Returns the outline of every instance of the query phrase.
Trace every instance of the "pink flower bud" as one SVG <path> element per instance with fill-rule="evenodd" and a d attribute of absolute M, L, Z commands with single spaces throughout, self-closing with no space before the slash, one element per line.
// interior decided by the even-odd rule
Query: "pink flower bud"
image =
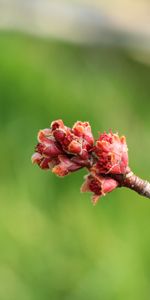
<path fill-rule="evenodd" d="M 69 127 L 65 126 L 63 122 L 61 121 L 63 120 L 57 120 L 53 122 L 52 122 L 51 126 L 52 130 L 52 133 L 56 140 L 56 141 L 60 143 L 64 151 L 68 151 L 69 152 L 68 148 L 70 143 L 75 139 L 75 138 Z"/>
<path fill-rule="evenodd" d="M 39 153 L 34 153 L 32 156 L 31 161 L 32 159 L 32 163 L 36 164 L 34 163 L 38 164 L 41 169 L 52 169 L 52 168 L 56 163 L 57 162 L 49 157 L 45 157 L 43 156 Z"/>
<path fill-rule="evenodd" d="M 72 131 L 73 129 L 73 133 L 77 136 L 80 137 L 87 142 L 86 144 L 92 147 L 93 147 L 94 141 L 94 140 L 89 122 L 85 122 L 77 121 L 74 125 Z"/>
<path fill-rule="evenodd" d="M 75 123 L 72 129 L 68 128 L 70 127 L 65 126 L 61 119 L 56 121 L 52 122 L 51 126 L 52 130 L 52 133 L 56 140 L 56 141 L 60 143 L 64 151 L 71 154 L 78 155 L 83 159 L 87 160 L 89 157 L 89 152 L 92 148 L 94 143 L 94 139 L 91 130 L 91 128 L 88 122 L 79 122 L 79 121 Z"/>
<path fill-rule="evenodd" d="M 81 145 L 80 157 L 83 159 L 87 160 L 89 157 L 90 153 L 92 150 L 94 143 L 94 139 L 91 130 L 90 124 L 87 122 L 83 122 L 77 121 L 74 125 L 72 129 L 73 134 L 74 134 L 80 143 Z"/>
<path fill-rule="evenodd" d="M 62 120 L 60 119 L 58 120 L 56 120 L 51 123 L 51 127 L 52 131 L 53 131 L 59 128 L 64 129 L 65 127 L 65 126 Z"/>
<path fill-rule="evenodd" d="M 107 134 L 105 133 L 100 135 L 99 139 L 96 141 L 95 152 L 98 158 L 97 164 L 96 165 L 97 173 L 106 174 L 110 173 L 111 174 L 125 174 L 126 170 L 128 166 L 128 150 L 125 137 L 123 135 L 121 138 L 117 135 L 119 134 L 114 134 L 111 132 Z"/>
<path fill-rule="evenodd" d="M 53 167 L 52 172 L 59 176 L 66 176 L 68 173 L 73 172 L 81 168 L 82 167 L 78 164 L 77 164 L 70 159 L 65 155 L 59 155 L 58 157 L 59 163 Z"/>
<path fill-rule="evenodd" d="M 43 129 L 45 130 L 40 130 L 38 134 L 38 140 L 39 142 L 36 147 L 35 150 L 41 154 L 51 157 L 54 157 L 62 153 L 62 152 L 59 146 L 56 142 L 54 138 L 50 129 Z"/>
<path fill-rule="evenodd" d="M 89 174 L 85 176 L 85 181 L 81 187 L 81 192 L 93 192 L 92 200 L 93 204 L 96 204 L 99 198 L 99 197 L 103 196 L 107 193 L 111 192 L 113 190 L 118 186 L 118 182 L 115 180 L 109 177 L 105 177 L 101 176 L 102 175 L 97 176 L 93 173 L 89 173 Z"/>
<path fill-rule="evenodd" d="M 38 143 L 35 148 L 35 152 L 32 157 L 32 162 L 37 164 L 41 169 L 52 169 L 57 162 L 57 156 L 60 154 L 62 154 L 62 151 L 60 147 L 56 142 L 54 137 L 53 137 L 51 129 L 46 129 L 40 130 L 38 134 Z"/>

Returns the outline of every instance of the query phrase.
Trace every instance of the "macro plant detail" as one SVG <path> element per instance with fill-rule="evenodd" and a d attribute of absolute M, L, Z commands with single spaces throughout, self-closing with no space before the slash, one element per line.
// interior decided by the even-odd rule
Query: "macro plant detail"
<path fill-rule="evenodd" d="M 84 178 L 85 180 L 81 187 L 81 192 L 92 192 L 92 200 L 93 204 L 96 204 L 99 198 L 119 187 L 123 186 L 131 189 L 148 198 L 150 198 L 150 183 L 134 175 L 128 164 L 128 148 L 126 143 L 126 139 L 123 135 L 121 138 L 118 134 L 111 131 L 108 133 L 102 133 L 97 140 L 94 139 L 89 122 L 85 122 L 77 121 L 72 128 L 65 126 L 62 120 L 57 120 L 52 122 L 50 128 L 43 129 L 38 132 L 38 143 L 35 148 L 35 152 L 32 156 L 32 162 L 44 170 L 50 170 L 55 174 L 61 177 L 63 177 L 82 168 L 86 168 L 88 170 L 88 174 Z"/>

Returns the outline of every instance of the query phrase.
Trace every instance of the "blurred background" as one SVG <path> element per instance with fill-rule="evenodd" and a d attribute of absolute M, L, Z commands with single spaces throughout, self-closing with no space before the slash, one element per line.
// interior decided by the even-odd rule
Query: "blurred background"
<path fill-rule="evenodd" d="M 98 138 L 98 132 L 113 130 L 126 135 L 129 149 L 130 165 L 135 173 L 146 179 L 150 179 L 149 171 L 150 167 L 149 155 L 150 151 L 150 117 L 150 4 L 148 0 L 131 1 L 125 0 L 62 1 L 34 0 L 0 0 L 0 134 L 1 144 L 0 148 L 1 160 L 0 203 L 0 300 L 95 300 L 100 299 L 109 300 L 146 300 L 150 299 L 150 201 L 126 189 L 118 189 L 100 200 L 94 208 L 91 203 L 89 194 L 80 194 L 79 190 L 87 171 L 83 170 L 62 179 L 31 165 L 30 158 L 34 150 L 38 130 L 49 126 L 52 121 L 61 117 L 69 127 L 77 120 L 90 121 L 94 135 Z"/>

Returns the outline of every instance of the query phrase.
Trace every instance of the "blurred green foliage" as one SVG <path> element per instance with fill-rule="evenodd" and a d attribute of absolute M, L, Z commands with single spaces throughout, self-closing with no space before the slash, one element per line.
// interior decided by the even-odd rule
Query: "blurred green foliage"
<path fill-rule="evenodd" d="M 139 196 L 133 192 L 122 188 L 102 198 L 95 208 L 91 205 L 89 194 L 80 194 L 79 189 L 86 171 L 82 170 L 63 179 L 59 179 L 49 172 L 44 172 L 31 164 L 30 158 L 34 150 L 37 132 L 40 128 L 48 127 L 52 120 L 61 118 L 70 126 L 77 120 L 87 121 L 91 123 L 95 137 L 98 136 L 98 132 L 111 129 L 127 136 L 131 166 L 135 172 L 145 178 L 149 178 L 150 160 L 149 161 L 150 143 L 149 135 L 150 129 L 149 113 L 150 109 L 150 68 L 135 61 L 123 50 L 70 45 L 64 42 L 52 41 L 29 37 L 20 34 L 0 33 L 0 104 L 1 173 L 0 188 L 1 192 L 0 211 L 0 300 L 7 300 L 95 300 L 99 299 L 108 300 L 133 300 L 150 299 L 150 201 Z"/>

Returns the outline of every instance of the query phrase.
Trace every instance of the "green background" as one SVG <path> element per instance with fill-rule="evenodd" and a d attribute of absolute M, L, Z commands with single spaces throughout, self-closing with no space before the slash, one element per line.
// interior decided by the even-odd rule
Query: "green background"
<path fill-rule="evenodd" d="M 150 67 L 136 61 L 124 50 L 112 48 L 73 45 L 53 40 L 40 39 L 18 34 L 1 32 L 0 37 L 0 160 L 1 167 L 0 196 L 0 300 L 85 300 L 95 300 L 99 299 L 108 300 L 133 300 L 150 299 L 150 201 L 127 189 L 118 189 L 100 200 L 94 208 L 91 203 L 89 194 L 80 194 L 79 190 L 86 172 L 82 170 L 64 178 L 58 178 L 49 172 L 42 171 L 36 166 L 32 166 L 30 158 L 34 150 L 38 130 L 49 126 L 52 121 L 61 117 L 68 126 L 72 126 L 76 120 L 89 121 L 92 127 L 94 136 L 98 138 L 98 132 L 111 130 L 126 135 L 129 149 L 130 165 L 137 175 L 148 179 L 150 166 L 149 154 L 150 150 L 150 141 L 149 137 L 150 127 L 149 115 L 150 109 Z"/>

